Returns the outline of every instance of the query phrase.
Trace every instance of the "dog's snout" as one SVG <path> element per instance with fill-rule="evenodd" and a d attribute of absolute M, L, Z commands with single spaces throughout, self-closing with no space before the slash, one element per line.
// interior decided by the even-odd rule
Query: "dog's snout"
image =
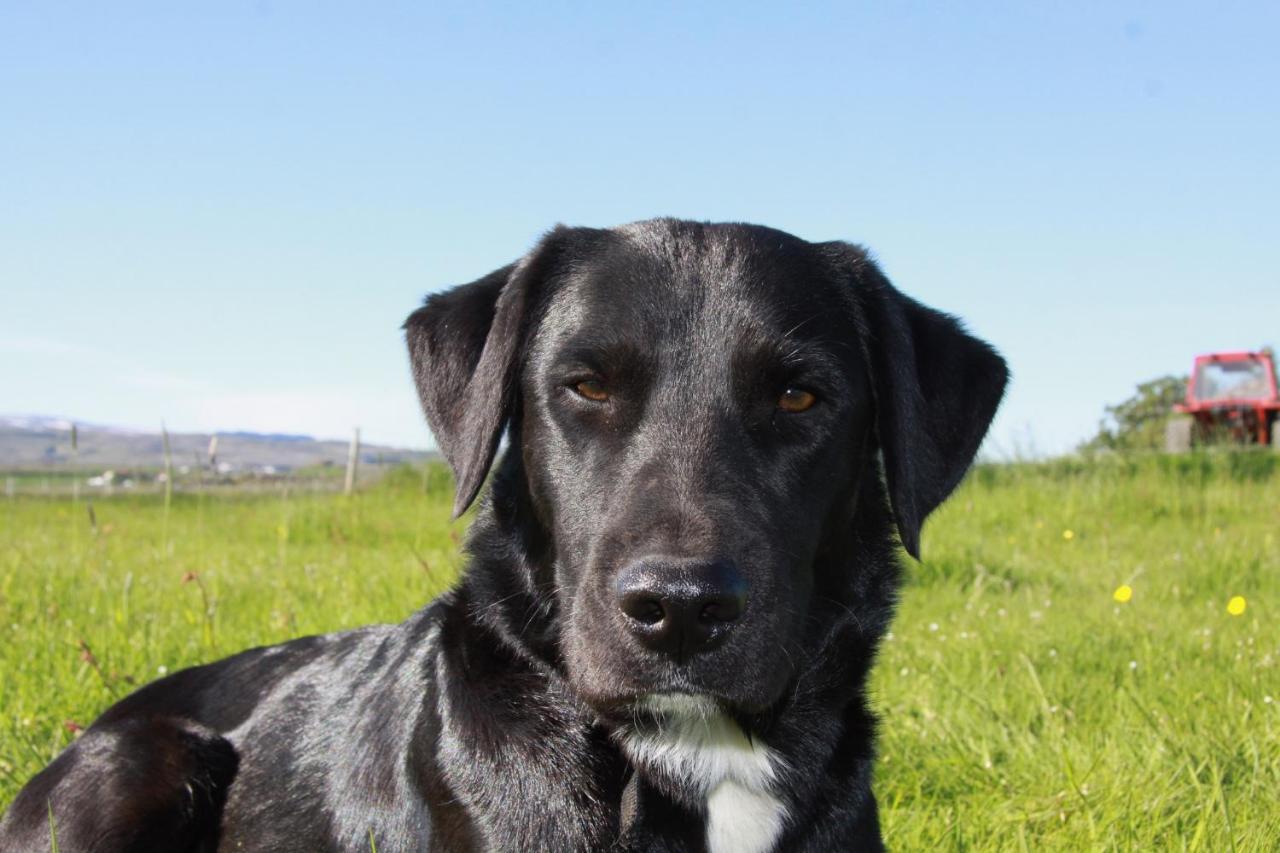
<path fill-rule="evenodd" d="M 748 586 L 747 580 L 731 561 L 674 560 L 667 558 L 647 558 L 633 562 L 622 570 L 617 579 L 617 602 L 629 631 L 645 646 L 682 662 L 719 644 L 729 632 L 744 610 L 747 602 Z"/>

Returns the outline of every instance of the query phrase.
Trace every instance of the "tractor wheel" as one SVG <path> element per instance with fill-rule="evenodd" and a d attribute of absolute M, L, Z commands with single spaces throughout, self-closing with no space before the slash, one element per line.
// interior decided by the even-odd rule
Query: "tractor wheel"
<path fill-rule="evenodd" d="M 1191 451 L 1194 424 L 1194 420 L 1190 418 L 1180 417 L 1171 419 L 1166 424 L 1165 448 L 1167 453 L 1184 453 Z"/>

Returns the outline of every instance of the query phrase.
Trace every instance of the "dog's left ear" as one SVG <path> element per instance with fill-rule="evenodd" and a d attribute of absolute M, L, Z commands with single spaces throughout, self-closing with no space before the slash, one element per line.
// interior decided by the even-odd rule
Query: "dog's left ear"
<path fill-rule="evenodd" d="M 1009 376 L 1006 363 L 988 344 L 966 333 L 958 319 L 926 307 L 898 291 L 864 253 L 846 245 L 857 280 L 855 290 L 865 319 L 864 356 L 868 362 L 876 409 L 875 421 L 890 498 L 903 547 L 918 560 L 920 555 L 920 531 L 925 518 L 948 497 L 969 469 L 1002 398 Z"/>
<path fill-rule="evenodd" d="M 414 379 L 428 423 L 455 476 L 454 518 L 472 504 L 487 474 L 515 402 L 519 355 L 526 333 L 532 304 L 574 229 L 558 227 L 546 235 L 534 250 L 522 259 L 473 282 L 430 296 L 422 307 L 409 316 L 404 326 Z"/>

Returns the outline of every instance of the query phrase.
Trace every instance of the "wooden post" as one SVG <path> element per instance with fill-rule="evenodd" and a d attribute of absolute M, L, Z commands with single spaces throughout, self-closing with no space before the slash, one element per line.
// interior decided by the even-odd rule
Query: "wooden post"
<path fill-rule="evenodd" d="M 165 505 L 167 510 L 171 500 L 173 472 L 170 439 L 164 422 L 162 420 L 162 441 L 164 462 L 165 484 Z"/>
<path fill-rule="evenodd" d="M 355 484 L 359 453 L 360 443 L 360 431 L 358 427 L 354 429 L 349 449 L 344 487 L 344 494 L 349 495 L 353 493 Z"/>
<path fill-rule="evenodd" d="M 78 502 L 80 489 L 78 467 L 78 432 L 76 424 L 73 422 L 70 427 L 71 455 L 72 463 L 71 461 L 73 484 L 73 502 Z"/>
<path fill-rule="evenodd" d="M 163 535 L 166 551 L 170 546 L 168 538 L 169 517 L 171 504 L 173 481 L 173 471 L 170 441 L 166 426 L 162 420 L 162 441 L 164 461 L 164 474 L 165 478 L 164 491 L 164 498 Z"/>
<path fill-rule="evenodd" d="M 207 453 L 209 467 L 212 473 L 216 476 L 217 472 L 216 468 L 217 460 L 217 456 L 218 438 L 216 434 L 212 434 L 210 440 Z"/>

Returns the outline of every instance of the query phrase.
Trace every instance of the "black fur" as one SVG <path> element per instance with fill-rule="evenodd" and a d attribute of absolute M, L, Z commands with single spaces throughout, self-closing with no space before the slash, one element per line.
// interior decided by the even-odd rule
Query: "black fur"
<path fill-rule="evenodd" d="M 180 672 L 142 688 L 113 707 L 19 794 L 0 827 L 0 851 L 48 850 L 51 813 L 61 850 L 368 850 L 372 839 L 380 850 L 704 850 L 705 804 L 688 782 L 634 767 L 617 745 L 619 732 L 639 721 L 638 697 L 665 692 L 707 695 L 750 736 L 782 756 L 786 769 L 775 792 L 789 816 L 775 849 L 817 851 L 881 848 L 871 781 L 875 723 L 864 698 L 867 675 L 893 612 L 899 580 L 898 543 L 918 556 L 921 525 L 966 472 L 1004 391 L 1004 361 L 950 318 L 900 295 L 859 248 L 843 243 L 812 244 L 763 227 L 657 220 L 609 230 L 556 228 L 523 260 L 430 299 L 405 324 L 414 375 L 432 430 L 457 477 L 456 513 L 471 504 L 492 467 L 492 484 L 471 528 L 469 569 L 454 590 L 402 624 L 302 639 Z M 654 556 L 726 560 L 750 583 L 746 609 L 721 644 L 682 662 L 634 643 L 615 603 L 614 581 L 623 565 Z M 783 412 L 776 401 L 788 386 L 813 392 L 818 402 L 804 413 Z M 573 390 L 587 378 L 608 388 L 608 400 L 592 402 Z M 510 449 L 493 464 L 503 434 Z"/>

